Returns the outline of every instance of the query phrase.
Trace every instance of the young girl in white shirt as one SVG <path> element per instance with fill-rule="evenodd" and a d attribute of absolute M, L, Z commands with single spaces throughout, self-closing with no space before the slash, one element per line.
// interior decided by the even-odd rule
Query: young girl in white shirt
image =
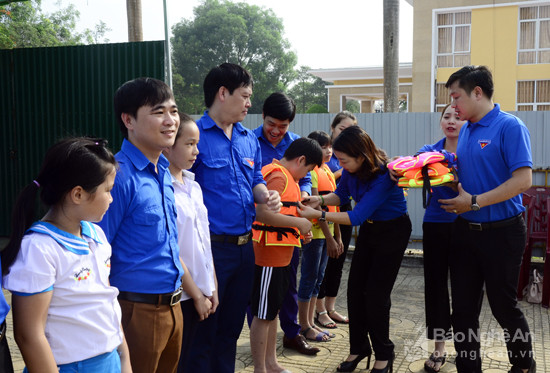
<path fill-rule="evenodd" d="M 121 311 L 117 300 L 118 290 L 109 284 L 111 248 L 101 228 L 93 223 L 101 220 L 112 201 L 110 191 L 113 186 L 116 172 L 116 162 L 112 153 L 107 149 L 105 140 L 86 138 L 69 138 L 60 141 L 48 150 L 38 176 L 24 188 L 15 204 L 12 216 L 12 230 L 9 242 L 2 255 L 3 286 L 12 292 L 13 321 L 15 338 L 26 365 L 24 372 L 62 373 L 67 372 L 88 372 L 127 373 L 132 371 L 127 347 L 121 325 Z M 36 195 L 39 190 L 41 201 L 48 209 L 42 219 L 33 223 L 35 215 Z"/>
<path fill-rule="evenodd" d="M 171 172 L 177 211 L 178 241 L 180 249 L 180 256 L 184 264 L 184 272 L 190 274 L 193 281 L 183 281 L 184 291 L 181 303 L 184 320 L 183 342 L 178 372 L 188 371 L 186 367 L 190 347 L 197 329 L 198 323 L 216 311 L 218 304 L 217 285 L 211 249 L 208 216 L 200 186 L 194 179 L 194 174 L 188 171 L 193 165 L 198 154 L 199 130 L 193 119 L 186 114 L 180 112 L 180 124 L 174 145 L 163 152 L 170 162 L 169 168 Z M 208 300 L 205 304 L 204 297 Z"/>

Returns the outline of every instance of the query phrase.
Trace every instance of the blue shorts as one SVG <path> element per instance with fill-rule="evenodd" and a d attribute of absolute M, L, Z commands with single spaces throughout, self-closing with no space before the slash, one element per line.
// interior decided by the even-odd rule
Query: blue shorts
<path fill-rule="evenodd" d="M 76 362 L 61 365 L 57 365 L 60 373 L 95 373 L 99 372 L 106 373 L 121 373 L 121 368 L 120 357 L 116 349 L 109 353 L 105 353 L 91 358 Z M 22 373 L 28 373 L 26 366 Z"/>

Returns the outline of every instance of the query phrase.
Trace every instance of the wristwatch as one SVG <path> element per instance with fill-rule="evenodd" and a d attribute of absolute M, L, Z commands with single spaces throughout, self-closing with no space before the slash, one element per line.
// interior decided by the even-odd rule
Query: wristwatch
<path fill-rule="evenodd" d="M 479 211 L 480 209 L 480 205 L 477 203 L 476 198 L 477 200 L 477 195 L 472 195 L 471 202 L 471 210 L 474 211 Z"/>
<path fill-rule="evenodd" d="M 320 221 L 324 221 L 322 222 L 326 221 L 326 213 L 323 209 L 321 216 L 318 220 Z"/>

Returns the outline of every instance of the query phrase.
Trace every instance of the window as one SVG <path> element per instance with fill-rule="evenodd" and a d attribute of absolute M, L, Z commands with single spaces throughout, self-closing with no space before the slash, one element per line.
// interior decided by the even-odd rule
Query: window
<path fill-rule="evenodd" d="M 517 81 L 517 111 L 550 111 L 550 80 L 538 80 L 534 81 Z"/>
<path fill-rule="evenodd" d="M 438 39 L 437 62 L 437 67 L 461 67 L 470 64 L 470 46 L 471 24 L 471 12 L 450 13 L 437 14 L 437 35 Z"/>
<path fill-rule="evenodd" d="M 550 5 L 542 6 L 526 7 L 520 8 L 519 17 L 518 64 L 535 64 L 550 63 Z"/>
<path fill-rule="evenodd" d="M 435 97 L 436 105 L 436 112 L 442 112 L 444 107 L 448 104 L 450 103 L 450 96 L 448 88 L 444 87 L 446 83 L 436 83 L 436 93 Z"/>

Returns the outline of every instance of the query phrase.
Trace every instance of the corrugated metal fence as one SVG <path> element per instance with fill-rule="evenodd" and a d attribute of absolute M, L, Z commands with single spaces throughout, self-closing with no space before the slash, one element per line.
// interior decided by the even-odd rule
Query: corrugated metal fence
<path fill-rule="evenodd" d="M 443 137 L 439 124 L 440 118 L 440 113 L 378 113 L 374 114 L 356 114 L 359 125 L 368 132 L 377 146 L 385 150 L 389 156 L 412 155 L 425 144 L 435 143 Z M 550 169 L 550 112 L 511 112 L 523 120 L 530 131 L 532 146 L 534 169 Z M 298 114 L 292 123 L 290 130 L 302 136 L 306 136 L 313 131 L 320 130 L 330 133 L 330 124 L 335 114 Z M 409 212 L 413 225 L 412 238 L 422 238 L 422 222 L 424 211 L 422 204 L 422 195 L 420 189 L 409 189 L 407 200 Z M 252 129 L 257 127 L 263 123 L 262 116 L 257 114 L 247 116 L 243 124 L 248 128 Z M 533 178 L 533 185 L 545 185 L 545 172 L 535 172 Z"/>
<path fill-rule="evenodd" d="M 164 41 L 146 42 L 65 47 L 0 50 L 0 134 L 1 153 L 0 162 L 1 188 L 0 193 L 0 235 L 9 235 L 9 218 L 14 200 L 19 190 L 36 176 L 46 149 L 59 138 L 72 135 L 87 135 L 107 138 L 112 149 L 119 149 L 122 139 L 120 131 L 114 120 L 113 107 L 113 94 L 122 83 L 137 77 L 146 76 L 164 80 Z"/>

